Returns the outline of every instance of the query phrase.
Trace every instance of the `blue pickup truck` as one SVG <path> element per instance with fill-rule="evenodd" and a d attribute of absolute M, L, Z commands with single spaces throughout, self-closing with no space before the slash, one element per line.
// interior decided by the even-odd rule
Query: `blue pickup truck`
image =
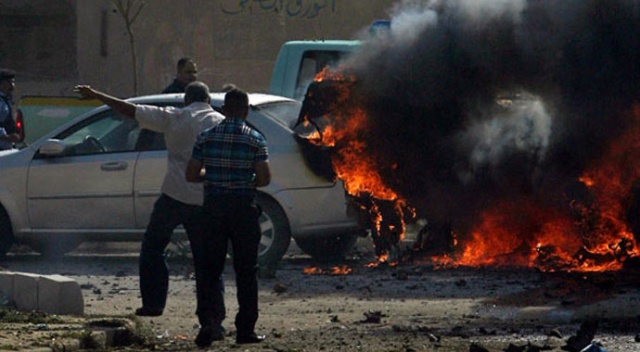
<path fill-rule="evenodd" d="M 290 41 L 283 44 L 280 50 L 274 65 L 269 91 L 270 94 L 283 96 L 298 100 L 302 100 L 310 83 L 312 82 L 317 73 L 327 66 L 333 65 L 358 48 L 362 42 L 355 40 L 306 40 L 304 41 Z"/>
<path fill-rule="evenodd" d="M 358 40 L 303 40 L 299 41 L 290 41 L 283 44 L 275 62 L 270 85 L 269 93 L 287 97 L 298 100 L 303 100 L 307 88 L 317 74 L 326 67 L 334 65 L 361 46 L 362 42 Z M 388 20 L 376 20 L 369 26 L 369 33 L 371 37 L 382 36 L 390 33 L 392 23 Z"/>

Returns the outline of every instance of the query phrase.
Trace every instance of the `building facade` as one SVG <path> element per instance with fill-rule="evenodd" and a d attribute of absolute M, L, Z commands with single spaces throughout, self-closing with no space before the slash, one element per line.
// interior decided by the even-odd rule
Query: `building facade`
<path fill-rule="evenodd" d="M 273 65 L 280 47 L 287 40 L 355 39 L 362 35 L 374 20 L 388 18 L 389 12 L 397 0 L 187 0 L 178 2 L 173 0 L 132 0 L 128 18 L 132 19 L 141 4 L 139 13 L 131 25 L 132 37 L 127 30 L 125 15 L 115 7 L 118 1 L 126 5 L 127 0 L 0 0 L 0 66 L 17 70 L 17 95 L 38 95 L 73 96 L 73 86 L 78 83 L 91 84 L 119 97 L 148 94 L 159 92 L 174 78 L 176 60 L 184 56 L 193 57 L 198 64 L 199 78 L 214 90 L 229 82 L 250 91 L 265 92 L 268 88 Z M 134 62 L 132 56 L 132 41 L 135 48 L 135 66 L 137 80 L 134 81 Z"/>

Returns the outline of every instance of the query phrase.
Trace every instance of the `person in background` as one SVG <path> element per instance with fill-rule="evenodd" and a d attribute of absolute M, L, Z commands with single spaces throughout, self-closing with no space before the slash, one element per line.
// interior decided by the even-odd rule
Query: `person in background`
<path fill-rule="evenodd" d="M 218 283 L 224 269 L 228 243 L 231 242 L 234 272 L 236 276 L 237 294 L 239 309 L 235 319 L 235 326 L 237 330 L 236 343 L 242 344 L 263 342 L 265 335 L 256 335 L 255 328 L 258 317 L 258 298 L 257 263 L 259 242 L 261 237 L 259 218 L 261 211 L 256 202 L 257 187 L 264 187 L 271 182 L 271 174 L 268 159 L 267 141 L 263 135 L 246 123 L 249 107 L 248 94 L 236 88 L 228 91 L 224 97 L 223 114 L 227 117 L 220 124 L 204 131 L 197 137 L 185 176 L 188 182 L 204 182 L 204 212 L 207 219 L 205 248 L 209 255 L 204 263 L 204 270 L 214 279 L 209 281 L 213 286 L 206 289 L 210 293 L 219 292 Z M 196 342 L 201 348 L 211 345 L 211 334 L 204 326 L 198 335 Z M 214 301 L 220 296 L 212 295 L 204 295 L 208 306 L 219 305 Z"/>
<path fill-rule="evenodd" d="M 202 185 L 186 182 L 184 175 L 191 153 L 192 147 L 199 133 L 208 128 L 215 126 L 224 120 L 224 116 L 214 110 L 210 104 L 210 92 L 207 85 L 198 81 L 188 84 L 185 91 L 183 108 L 169 107 L 161 107 L 131 103 L 108 95 L 85 85 L 76 86 L 75 90 L 85 98 L 100 100 L 117 112 L 128 118 L 135 118 L 142 128 L 163 133 L 168 153 L 168 165 L 161 190 L 161 194 L 155 203 L 150 219 L 142 241 L 139 263 L 140 287 L 143 307 L 136 309 L 135 314 L 139 316 L 159 316 L 163 314 L 167 299 L 169 279 L 169 273 L 165 255 L 166 248 L 176 227 L 183 225 L 187 233 L 191 247 L 196 275 L 196 289 L 198 302 L 196 313 L 200 320 L 200 324 L 212 329 L 213 339 L 222 339 L 225 331 L 220 324 L 212 326 L 209 315 L 224 316 L 224 285 L 220 276 L 215 284 L 209 283 L 211 276 L 203 275 L 201 262 L 205 261 L 209 255 L 201 242 L 204 237 L 203 190 Z M 202 298 L 203 289 L 214 285 L 219 290 L 206 292 L 216 304 L 212 306 L 203 306 L 200 302 L 209 302 Z"/>
<path fill-rule="evenodd" d="M 161 93 L 181 93 L 185 92 L 186 86 L 190 83 L 196 81 L 197 77 L 197 66 L 193 59 L 188 57 L 184 57 L 178 60 L 176 68 L 176 76 L 171 84 L 168 85 Z"/>
<path fill-rule="evenodd" d="M 231 83 L 226 83 L 221 87 L 220 92 L 225 93 L 237 88 L 235 84 Z"/>
<path fill-rule="evenodd" d="M 12 149 L 14 143 L 20 142 L 20 137 L 13 115 L 12 107 L 13 103 L 12 98 L 12 94 L 15 88 L 15 72 L 7 69 L 0 69 L 0 150 Z"/>

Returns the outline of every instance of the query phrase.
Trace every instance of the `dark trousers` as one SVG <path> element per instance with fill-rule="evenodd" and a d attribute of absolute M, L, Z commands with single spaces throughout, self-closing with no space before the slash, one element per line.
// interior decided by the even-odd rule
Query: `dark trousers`
<path fill-rule="evenodd" d="M 208 277 L 202 270 L 202 258 L 208 255 L 201 244 L 205 236 L 203 207 L 183 203 L 162 194 L 155 203 L 148 226 L 143 238 L 139 262 L 140 288 L 143 306 L 149 309 L 162 311 L 165 307 L 167 298 L 169 279 L 169 271 L 165 256 L 166 247 L 170 242 L 174 229 L 180 225 L 184 226 L 190 242 L 196 274 L 196 287 L 198 302 L 197 315 L 201 309 L 200 304 L 203 288 L 212 285 L 208 283 L 204 284 L 200 281 L 207 281 Z M 217 280 L 217 291 L 206 293 L 216 297 L 215 311 L 218 316 L 224 318 L 224 286 L 221 275 Z"/>
<path fill-rule="evenodd" d="M 231 242 L 233 253 L 233 265 L 236 277 L 237 295 L 239 310 L 234 321 L 238 335 L 248 335 L 253 333 L 258 317 L 258 295 L 257 266 L 258 248 L 261 235 L 259 220 L 260 211 L 253 198 L 248 196 L 226 195 L 222 196 L 206 196 L 204 206 L 207 222 L 206 250 L 210 254 L 206 258 L 206 266 L 208 274 L 214 279 L 208 282 L 212 285 L 204 290 L 211 293 L 219 291 L 220 278 L 223 272 L 227 253 L 227 244 Z M 205 295 L 207 302 L 207 306 L 215 307 L 215 295 Z"/>

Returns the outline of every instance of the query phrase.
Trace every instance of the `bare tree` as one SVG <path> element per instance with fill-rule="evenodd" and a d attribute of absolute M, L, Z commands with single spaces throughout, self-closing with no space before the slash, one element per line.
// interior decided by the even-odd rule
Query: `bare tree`
<path fill-rule="evenodd" d="M 131 50 L 131 56 L 133 72 L 133 81 L 134 95 L 138 95 L 137 63 L 137 57 L 134 34 L 132 28 L 135 21 L 143 8 L 146 4 L 146 0 L 112 0 L 113 3 L 125 22 L 126 29 L 129 39 Z"/>

